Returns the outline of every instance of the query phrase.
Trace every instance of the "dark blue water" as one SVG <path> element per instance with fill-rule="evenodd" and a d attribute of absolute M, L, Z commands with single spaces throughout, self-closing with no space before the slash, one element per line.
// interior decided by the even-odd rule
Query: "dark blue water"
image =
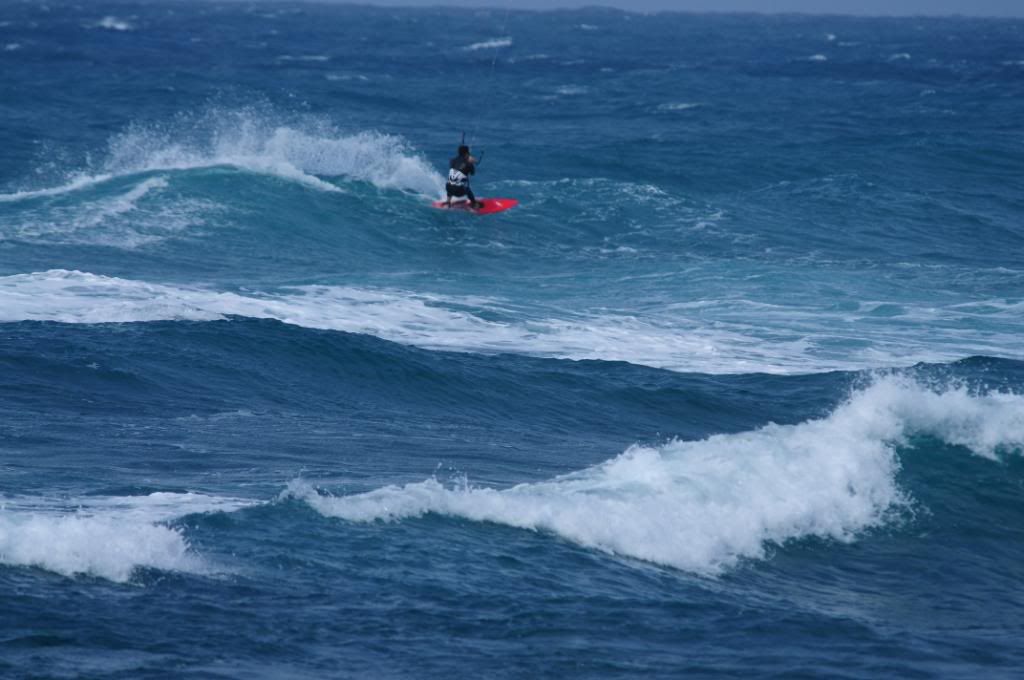
<path fill-rule="evenodd" d="M 1021 570 L 1024 553 L 1024 22 L 1009 20 L 647 15 L 598 10 L 548 12 L 382 9 L 311 4 L 182 2 L 58 4 L 11 2 L 0 5 L 0 653 L 0 676 L 15 678 L 631 677 L 646 676 L 1015 677 L 1024 660 Z M 478 195 L 518 197 L 519 207 L 487 218 L 430 209 L 461 134 L 484 159 L 472 184 Z"/>

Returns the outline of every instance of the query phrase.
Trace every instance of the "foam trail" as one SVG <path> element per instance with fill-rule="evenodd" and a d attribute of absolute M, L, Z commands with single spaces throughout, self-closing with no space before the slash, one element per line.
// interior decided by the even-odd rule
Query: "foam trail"
<path fill-rule="evenodd" d="M 747 324 L 708 323 L 685 316 L 685 309 L 672 309 L 646 319 L 631 315 L 571 313 L 559 310 L 510 308 L 508 303 L 488 298 L 443 296 L 397 290 L 367 289 L 348 286 L 296 286 L 269 293 L 251 292 L 244 294 L 193 287 L 156 284 L 64 269 L 0 277 L 0 322 L 44 320 L 72 323 L 139 322 L 161 320 L 220 320 L 230 315 L 273 319 L 303 327 L 371 334 L 385 339 L 430 349 L 499 353 L 512 352 L 557 358 L 615 360 L 673 370 L 721 373 L 752 372 L 792 373 L 885 366 L 923 361 L 955 360 L 969 354 L 999 354 L 1016 345 L 1016 339 L 988 333 L 983 344 L 971 344 L 974 339 L 952 336 L 947 347 L 930 342 L 907 345 L 913 338 L 879 336 L 871 352 L 834 355 L 811 353 L 808 340 L 764 339 Z M 798 322 L 800 313 L 788 310 L 783 320 L 790 325 Z M 806 331 L 813 340 L 814 328 Z"/>
<path fill-rule="evenodd" d="M 341 286 L 304 286 L 289 288 L 278 294 L 242 294 L 143 282 L 66 270 L 49 271 L 0 277 L 0 322 L 46 320 L 73 323 L 140 322 L 162 320 L 212 321 L 231 315 L 275 319 L 298 326 L 372 334 L 386 339 L 427 348 L 497 353 L 518 351 L 541 356 L 617 360 L 671 368 L 700 365 L 721 370 L 737 366 L 734 353 L 723 353 L 717 345 L 728 340 L 743 352 L 757 344 L 756 339 L 730 336 L 721 330 L 703 331 L 697 327 L 687 332 L 655 326 L 632 317 L 549 318 L 509 322 L 491 321 L 463 310 L 467 306 L 500 310 L 498 302 L 479 298 L 455 298 L 401 291 L 375 290 Z"/>
<path fill-rule="evenodd" d="M 36 567 L 68 576 L 85 574 L 123 583 L 129 581 L 138 568 L 146 568 L 193 573 L 207 573 L 209 569 L 204 560 L 192 551 L 182 530 L 161 524 L 189 514 L 232 511 L 254 504 L 249 500 L 214 497 L 191 493 L 156 493 L 146 496 L 106 497 L 87 497 L 70 502 L 42 498 L 6 499 L 0 508 L 0 564 Z"/>
<path fill-rule="evenodd" d="M 108 181 L 114 176 L 108 174 L 90 175 L 78 174 L 71 177 L 67 183 L 59 186 L 35 190 L 24 190 L 0 195 L 0 202 L 13 202 L 42 197 L 53 196 L 72 192 Z"/>
<path fill-rule="evenodd" d="M 35 206 L 18 212 L 0 226 L 0 241 L 10 238 L 38 242 L 102 245 L 129 249 L 162 240 L 187 228 L 205 223 L 204 214 L 216 210 L 217 206 L 207 201 L 192 199 L 169 201 L 153 201 L 148 198 L 168 188 L 168 181 L 163 177 L 148 177 L 120 195 L 102 194 L 97 200 L 82 200 L 68 206 L 55 202 L 44 206 Z"/>
<path fill-rule="evenodd" d="M 300 480 L 289 485 L 283 496 L 301 499 L 323 515 L 361 522 L 379 520 L 394 521 L 431 513 L 552 533 L 580 545 L 701 574 L 716 575 L 745 559 L 764 559 L 768 546 L 810 537 L 852 542 L 863 531 L 883 524 L 910 501 L 898 486 L 896 446 L 911 434 L 930 434 L 989 458 L 997 451 L 1024 451 L 1024 396 L 1009 394 L 972 395 L 962 388 L 936 392 L 904 378 L 884 378 L 854 395 L 827 417 L 793 426 L 770 425 L 751 432 L 713 436 L 697 442 L 674 441 L 659 447 L 635 446 L 605 463 L 545 482 L 524 484 L 503 490 L 471 487 L 467 482 L 450 489 L 433 479 L 402 486 L 390 486 L 358 495 L 335 497 L 322 495 Z"/>

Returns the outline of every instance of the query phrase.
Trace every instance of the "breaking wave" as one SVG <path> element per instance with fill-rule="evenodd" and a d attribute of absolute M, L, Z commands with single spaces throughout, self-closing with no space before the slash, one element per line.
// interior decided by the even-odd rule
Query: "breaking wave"
<path fill-rule="evenodd" d="M 165 523 L 189 514 L 232 511 L 251 505 L 252 501 L 207 496 L 200 494 L 160 492 L 142 496 L 78 498 L 72 503 L 36 498 L 5 499 L 0 506 L 0 564 L 44 569 L 67 576 L 88 575 L 118 582 L 129 582 L 140 568 L 197 573 L 209 572 L 209 566 L 190 546 L 182 530 Z"/>
<path fill-rule="evenodd" d="M 605 463 L 544 482 L 522 484 L 506 489 L 476 487 L 465 481 L 449 487 L 434 479 L 347 496 L 325 496 L 300 479 L 292 482 L 282 496 L 302 499 L 322 515 L 358 522 L 397 521 L 430 513 L 551 533 L 585 547 L 707 575 L 719 574 L 744 559 L 763 559 L 771 547 L 810 537 L 847 542 L 896 518 L 914 502 L 896 480 L 901 465 L 896 451 L 913 435 L 928 434 L 987 458 L 1024 450 L 1024 396 L 1005 393 L 977 395 L 964 388 L 932 389 L 907 378 L 889 376 L 855 393 L 827 417 L 789 426 L 771 424 L 755 431 L 717 435 L 698 441 L 672 441 L 661 446 L 634 446 Z"/>
<path fill-rule="evenodd" d="M 409 191 L 433 197 L 439 194 L 444 184 L 443 178 L 424 158 L 412 151 L 407 142 L 398 136 L 369 131 L 345 133 L 326 121 L 317 119 L 283 120 L 275 114 L 254 109 L 230 110 L 216 109 L 196 117 L 182 116 L 169 125 L 136 124 L 111 139 L 103 160 L 83 170 L 68 173 L 63 182 L 56 186 L 0 194 L 0 202 L 10 202 L 69 193 L 119 177 L 151 172 L 194 169 L 227 166 L 296 182 L 322 191 L 340 191 L 339 186 L 323 178 L 339 177 L 345 180 L 369 182 L 379 188 Z"/>

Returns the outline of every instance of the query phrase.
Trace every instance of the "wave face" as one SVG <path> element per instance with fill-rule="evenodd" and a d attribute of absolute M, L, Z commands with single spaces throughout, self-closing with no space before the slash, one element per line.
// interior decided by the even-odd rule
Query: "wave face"
<path fill-rule="evenodd" d="M 736 675 L 1015 677 L 1024 660 L 1020 647 L 1024 455 L 1024 155 L 1012 122 L 1024 119 L 1019 20 L 642 15 L 600 9 L 548 12 L 379 9 L 324 3 L 155 3 L 9 3 L 0 17 L 0 145 L 0 641 L 2 677 L 562 677 Z M 462 135 L 482 160 L 472 182 L 477 195 L 517 197 L 516 209 L 483 218 L 431 209 Z"/>

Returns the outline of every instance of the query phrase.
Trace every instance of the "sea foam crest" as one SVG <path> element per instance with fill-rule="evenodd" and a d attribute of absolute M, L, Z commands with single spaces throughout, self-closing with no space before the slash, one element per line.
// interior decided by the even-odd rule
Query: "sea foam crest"
<path fill-rule="evenodd" d="M 321 120 L 281 125 L 269 115 L 244 111 L 212 113 L 191 132 L 136 126 L 112 140 L 109 157 L 104 167 L 105 173 L 120 174 L 166 169 L 184 169 L 222 165 L 229 165 L 255 172 L 274 175 L 328 191 L 338 190 L 334 185 L 322 180 L 317 176 L 339 176 L 372 183 L 378 187 L 410 190 L 433 196 L 439 193 L 444 179 L 421 157 L 410 154 L 404 141 L 394 136 L 373 132 L 344 134 Z"/>
<path fill-rule="evenodd" d="M 231 166 L 251 172 L 275 176 L 326 191 L 339 191 L 338 187 L 320 177 L 327 176 L 369 182 L 381 188 L 406 190 L 433 197 L 441 192 L 445 180 L 426 160 L 410 151 L 406 142 L 399 137 L 370 131 L 346 134 L 323 120 L 308 119 L 284 121 L 272 113 L 249 109 L 238 111 L 213 110 L 194 120 L 184 117 L 169 126 L 135 124 L 111 139 L 106 157 L 96 168 L 70 174 L 64 184 L 54 187 L 0 194 L 0 202 L 9 202 L 70 192 L 121 176 L 149 172 Z"/>
<path fill-rule="evenodd" d="M 160 525 L 141 524 L 131 525 L 106 518 L 67 516 L 48 517 L 42 516 L 12 517 L 0 512 L 0 563 L 13 566 L 32 566 L 65 575 L 87 574 L 119 582 L 128 582 L 136 568 L 146 567 L 172 571 L 199 572 L 202 560 L 189 552 L 187 543 L 180 530 Z"/>
<path fill-rule="evenodd" d="M 540 316 L 541 310 L 535 310 L 519 321 L 497 321 L 486 318 L 489 312 L 502 311 L 502 301 L 484 298 L 444 296 L 406 291 L 336 286 L 295 286 L 271 293 L 240 293 L 145 282 L 64 269 L 0 277 L 0 322 L 53 320 L 68 323 L 140 322 L 162 320 L 211 321 L 231 315 L 273 319 L 303 327 L 371 334 L 385 339 L 430 349 L 495 353 L 514 352 L 562 358 L 616 360 L 671 369 L 691 369 L 697 365 L 707 371 L 733 372 L 756 365 L 764 370 L 779 370 L 779 358 L 752 356 L 754 340 L 717 329 L 664 327 L 627 315 L 583 315 L 573 318 Z"/>
<path fill-rule="evenodd" d="M 1005 355 L 1017 343 L 1015 336 L 989 333 L 984 340 L 953 335 L 948 344 L 921 344 L 911 337 L 875 338 L 869 352 L 818 355 L 808 350 L 809 340 L 765 339 L 746 324 L 708 322 L 687 311 L 693 308 L 710 318 L 715 303 L 703 301 L 644 316 L 601 310 L 592 311 L 515 305 L 501 299 L 334 285 L 292 286 L 269 291 L 225 292 L 201 286 L 171 285 L 59 269 L 0 277 L 0 323 L 32 320 L 74 323 L 139 322 L 161 320 L 218 320 L 230 315 L 273 319 L 303 327 L 363 333 L 427 349 L 500 353 L 513 352 L 544 357 L 622 361 L 664 369 L 713 373 L 761 372 L 784 373 L 873 368 L 924 361 L 952 361 L 971 354 Z M 983 319 L 998 314 L 1018 316 L 1020 302 L 1004 310 L 989 302 L 985 311 L 954 310 L 958 317 L 974 314 Z M 793 324 L 801 319 L 787 309 L 787 320 Z"/>
<path fill-rule="evenodd" d="M 769 547 L 812 536 L 847 542 L 866 530 L 883 524 L 911 502 L 897 484 L 898 460 L 895 447 L 909 435 L 927 433 L 991 458 L 997 450 L 1024 449 L 1024 396 L 1009 394 L 973 395 L 963 389 L 935 391 L 904 378 L 889 376 L 856 393 L 827 417 L 791 426 L 771 424 L 755 431 L 715 436 L 699 441 L 674 441 L 658 447 L 634 446 L 608 462 L 548 481 L 523 484 L 503 490 L 462 485 L 451 488 L 433 479 L 401 486 L 389 486 L 366 493 L 339 497 L 322 495 L 301 480 L 293 482 L 282 495 L 302 499 L 321 514 L 358 522 L 400 520 L 431 513 L 551 533 L 583 546 L 706 575 L 718 574 L 744 559 L 764 558 Z"/>
<path fill-rule="evenodd" d="M 36 567 L 68 576 L 83 574 L 126 583 L 140 567 L 203 574 L 210 569 L 203 559 L 192 551 L 182 531 L 162 523 L 190 514 L 237 510 L 253 503 L 246 500 L 213 497 L 195 493 L 155 493 L 144 496 L 106 497 L 88 497 L 69 502 L 42 498 L 20 499 L 5 499 L 0 508 L 0 564 Z"/>

